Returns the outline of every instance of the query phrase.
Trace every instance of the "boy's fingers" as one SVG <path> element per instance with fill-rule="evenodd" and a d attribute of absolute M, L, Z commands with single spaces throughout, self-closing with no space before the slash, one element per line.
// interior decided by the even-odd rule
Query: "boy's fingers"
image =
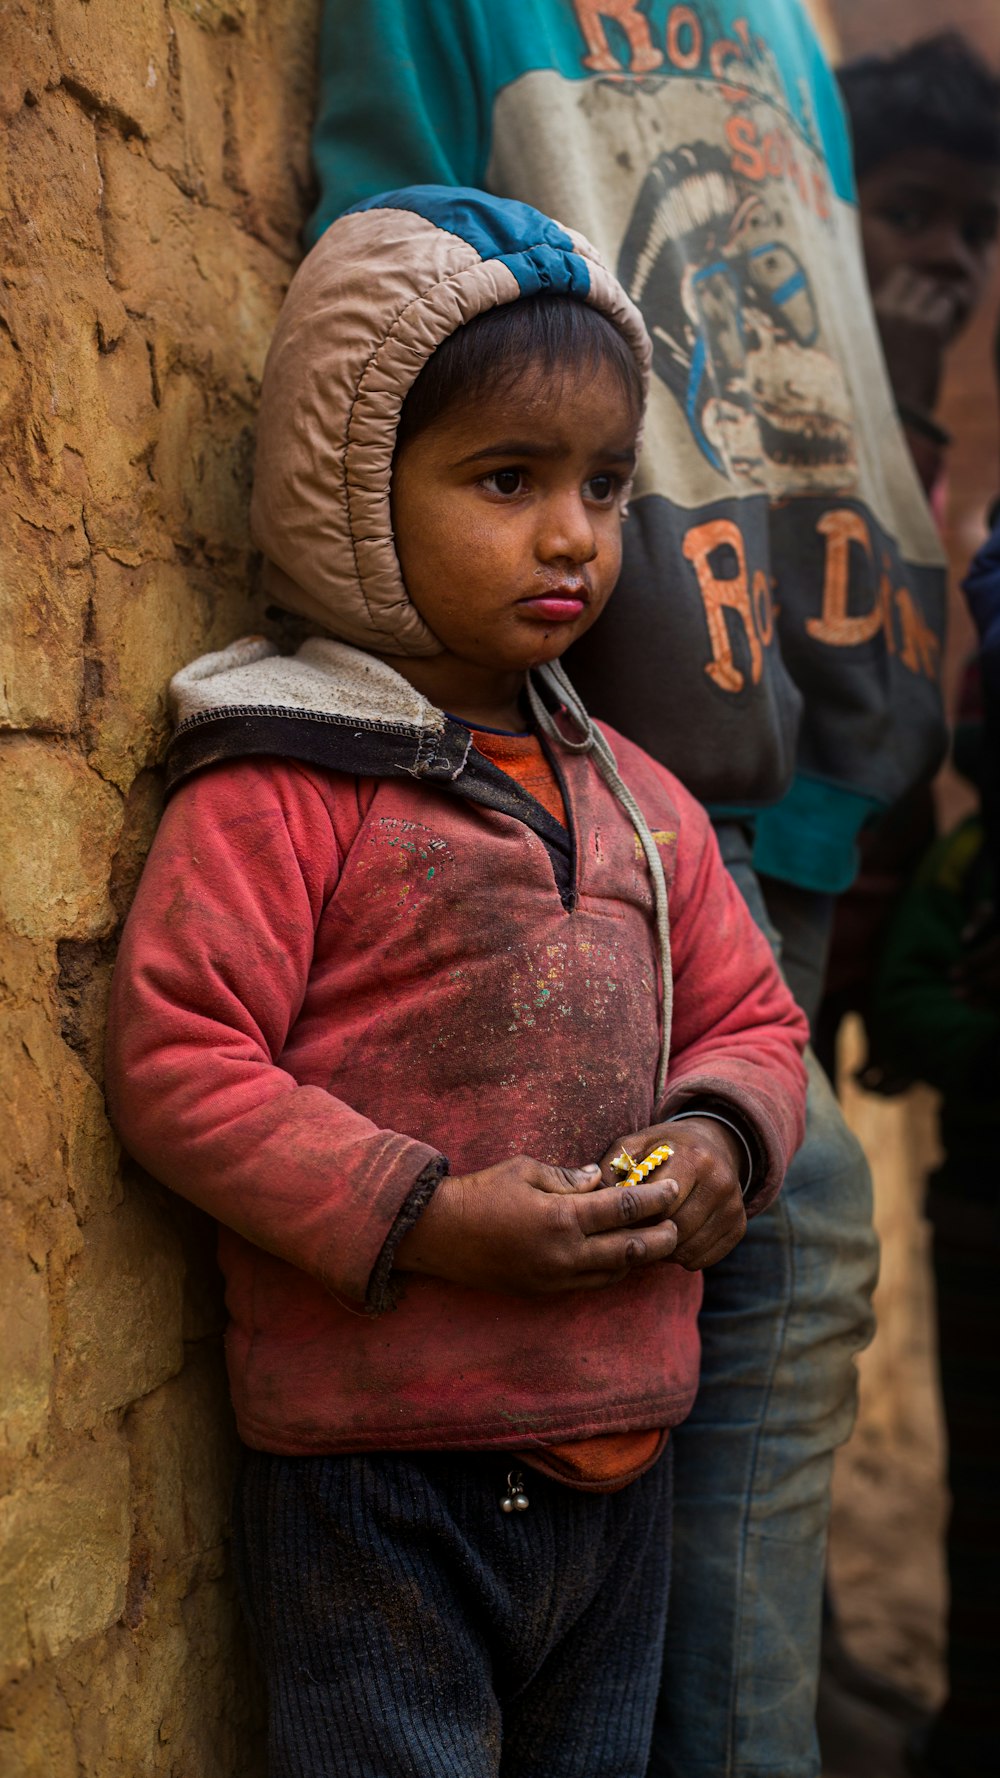
<path fill-rule="evenodd" d="M 733 1178 L 714 1173 L 699 1179 L 695 1188 L 687 1198 L 678 1205 L 674 1218 L 677 1223 L 681 1244 L 705 1229 L 733 1225 L 746 1220 L 742 1196 Z"/>
<path fill-rule="evenodd" d="M 523 1164 L 528 1170 L 528 1182 L 537 1189 L 556 1194 L 566 1194 L 592 1191 L 602 1184 L 600 1165 L 595 1163 L 579 1168 L 560 1167 L 526 1160 Z"/>
<path fill-rule="evenodd" d="M 716 1235 L 706 1230 L 682 1245 L 678 1245 L 672 1257 L 676 1262 L 689 1271 L 698 1271 L 716 1264 L 728 1254 L 738 1243 L 745 1231 L 742 1227 L 730 1225 L 725 1231 Z"/>
<path fill-rule="evenodd" d="M 669 1259 L 674 1253 L 677 1240 L 676 1230 L 670 1221 L 627 1233 L 603 1234 L 592 1237 L 583 1247 L 577 1266 L 578 1286 L 584 1287 L 599 1277 L 607 1283 L 624 1276 L 630 1271 Z"/>
<path fill-rule="evenodd" d="M 735 1205 L 730 1201 L 716 1207 L 695 1230 L 688 1234 L 680 1229 L 674 1257 L 676 1261 L 690 1270 L 698 1270 L 715 1263 L 731 1250 L 742 1237 L 746 1229 L 746 1216 L 741 1202 Z"/>
<path fill-rule="evenodd" d="M 617 1187 L 604 1188 L 594 1192 L 575 1207 L 580 1231 L 589 1238 L 670 1214 L 677 1200 L 677 1189 L 670 1181 L 655 1178 L 627 1188 Z"/>
<path fill-rule="evenodd" d="M 690 1198 L 698 1182 L 698 1171 L 688 1158 L 674 1155 L 670 1160 L 670 1173 L 665 1176 L 663 1183 L 670 1193 L 671 1211 L 679 1210 Z"/>

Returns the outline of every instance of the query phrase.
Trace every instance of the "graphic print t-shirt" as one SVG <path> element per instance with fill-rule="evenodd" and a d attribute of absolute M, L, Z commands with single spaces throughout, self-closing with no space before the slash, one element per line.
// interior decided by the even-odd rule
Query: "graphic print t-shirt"
<path fill-rule="evenodd" d="M 355 201 L 410 183 L 469 184 L 526 201 L 590 237 L 641 307 L 653 344 L 653 380 L 643 453 L 626 530 L 623 577 L 606 613 L 566 663 L 589 705 L 662 760 L 716 811 L 758 811 L 759 867 L 810 887 L 837 891 L 852 879 L 857 828 L 935 764 L 943 739 L 938 679 L 945 593 L 939 544 L 895 414 L 865 285 L 846 133 L 835 84 L 798 0 L 672 4 L 662 0 L 530 0 L 503 8 L 484 0 L 325 0 L 320 107 L 314 144 L 322 195 L 313 234 Z"/>

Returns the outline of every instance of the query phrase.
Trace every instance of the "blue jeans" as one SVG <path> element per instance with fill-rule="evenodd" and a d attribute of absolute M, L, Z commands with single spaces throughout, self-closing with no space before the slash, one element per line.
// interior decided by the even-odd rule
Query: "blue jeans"
<path fill-rule="evenodd" d="M 869 1170 L 822 1071 L 810 1053 L 807 1133 L 777 1202 L 750 1223 L 745 1239 L 728 1258 L 705 1274 L 701 1384 L 692 1416 L 674 1433 L 675 1505 L 672 1596 L 649 1778 L 818 1778 L 820 1763 L 814 1723 L 831 1468 L 834 1450 L 850 1433 L 855 1411 L 855 1354 L 872 1335 L 870 1296 L 877 1270 Z M 744 830 L 728 824 L 718 830 L 722 854 L 756 919 L 781 952 L 751 862 Z M 795 936 L 800 968 L 807 969 L 809 948 L 802 921 Z M 823 909 L 816 908 L 816 947 L 825 944 Z"/>
<path fill-rule="evenodd" d="M 296 1457 L 248 1451 L 236 1491 L 233 1543 L 237 1581 L 269 1692 L 268 1778 L 644 1778 L 661 1665 L 670 1568 L 670 1447 L 646 1474 L 617 1494 L 581 1493 L 524 1468 L 526 1511 L 501 1512 L 511 1454 L 428 1453 Z"/>

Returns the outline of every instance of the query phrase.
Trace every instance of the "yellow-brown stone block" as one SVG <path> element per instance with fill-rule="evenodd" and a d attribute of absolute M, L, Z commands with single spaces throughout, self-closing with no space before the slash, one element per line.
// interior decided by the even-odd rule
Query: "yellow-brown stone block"
<path fill-rule="evenodd" d="M 0 1745 L 3 1751 L 3 1778 L 78 1778 L 80 1773 L 72 1716 L 57 1663 L 47 1663 L 31 1673 L 24 1673 L 6 1689 L 0 1704 Z"/>
<path fill-rule="evenodd" d="M 116 1174 L 117 1145 L 103 1110 L 103 1095 L 61 1036 L 59 1013 L 49 994 L 0 1007 L 0 1039 L 7 1059 L 0 1075 L 0 1116 L 3 1122 L 2 1176 L 4 1196 L 30 1210 L 47 1200 L 53 1204 L 68 1196 L 79 1216 L 98 1208 L 109 1208 L 121 1198 L 121 1187 Z"/>
<path fill-rule="evenodd" d="M 230 32 L 248 30 L 252 35 L 255 31 L 262 6 L 273 6 L 276 12 L 285 0 L 173 0 L 172 11 L 193 17 L 207 29 Z M 307 32 L 311 22 L 305 15 L 308 9 L 303 8 L 302 29 Z"/>
<path fill-rule="evenodd" d="M 5 349 L 8 371 L 2 391 L 5 480 L 0 494 L 29 526 L 51 533 L 68 563 L 85 559 L 88 545 L 81 525 L 81 506 L 87 483 L 85 455 L 94 447 L 94 436 L 79 433 L 77 387 L 83 364 L 96 349 L 99 336 L 107 343 L 119 337 L 126 319 L 121 301 L 106 279 L 101 221 L 101 178 L 93 123 L 64 91 L 46 92 L 36 106 L 23 108 L 0 136 L 0 160 L 7 182 L 6 201 L 0 214 L 0 245 L 4 266 L 2 305 L 9 336 Z M 54 232 L 49 221 L 53 212 L 65 214 L 65 224 Z"/>
<path fill-rule="evenodd" d="M 263 1778 L 263 1736 L 258 1711 L 251 1713 L 248 1733 L 234 1733 L 240 1693 L 259 1690 L 238 1623 L 229 1585 L 210 1581 L 181 1602 L 156 1596 L 150 1615 L 134 1633 L 119 1625 L 75 1650 L 61 1662 L 62 1689 L 74 1723 L 82 1774 L 96 1778 Z"/>
<path fill-rule="evenodd" d="M 67 271 L 78 266 L 83 255 L 101 252 L 101 179 L 93 120 L 65 91 L 58 89 L 41 94 L 37 104 L 19 109 L 2 144 L 11 212 L 4 218 L 9 229 L 12 265 L 51 269 L 61 266 Z M 58 231 L 44 229 L 45 218 L 59 216 Z M 69 277 L 65 278 L 67 295 L 73 286 Z M 113 303 L 113 292 L 108 292 L 106 300 Z"/>
<path fill-rule="evenodd" d="M 16 1670 L 34 1660 L 54 1657 L 85 1636 L 94 1635 L 116 1620 L 124 1605 L 129 1549 L 128 1460 L 123 1444 L 114 1436 L 98 1441 L 84 1441 L 32 1483 L 0 1503 L 0 1541 L 5 1555 L 0 1574 L 0 1647 L 5 1668 Z"/>
<path fill-rule="evenodd" d="M 199 1650 L 199 1663 L 189 1662 L 183 1686 L 177 1688 L 164 1728 L 175 1763 L 168 1771 L 198 1771 L 200 1778 L 231 1778 L 237 1771 L 240 1778 L 266 1778 L 263 1684 L 247 1646 L 247 1640 L 233 1597 L 231 1579 L 225 1580 L 203 1584 L 182 1603 L 181 1613 L 190 1648 Z"/>
<path fill-rule="evenodd" d="M 115 921 L 108 890 L 109 862 L 121 827 L 122 807 L 121 795 L 99 778 L 77 755 L 32 737 L 14 736 L 0 744 L 0 854 L 6 863 L 0 888 L 0 913 L 17 933 L 44 940 L 65 935 L 87 937 L 109 930 Z"/>
<path fill-rule="evenodd" d="M 70 550 L 66 549 L 67 538 L 15 520 L 13 546 L 0 563 L 0 728 L 39 728 L 70 733 L 79 721 L 83 682 L 83 652 L 86 615 L 92 583 L 88 567 L 70 532 Z"/>
<path fill-rule="evenodd" d="M 148 1393 L 179 1370 L 183 1362 L 182 1324 L 183 1266 L 177 1237 L 149 1190 L 132 1192 L 118 1209 L 92 1218 L 84 1224 L 82 1250 L 72 1259 L 65 1297 L 63 1334 L 57 1368 L 55 1399 L 62 1422 L 72 1430 L 94 1427 L 108 1413 Z"/>
<path fill-rule="evenodd" d="M 154 447 L 157 423 L 147 342 L 138 323 L 128 322 L 113 345 L 101 346 L 105 336 L 97 328 L 90 306 L 77 317 L 77 332 L 74 338 L 61 340 L 53 352 L 52 375 L 60 388 L 73 378 L 72 432 L 67 424 L 67 435 L 77 441 L 88 440 L 85 500 L 87 538 L 93 551 L 107 551 L 125 561 L 134 563 L 169 552 L 169 537 L 161 525 L 155 486 L 144 467 Z"/>
<path fill-rule="evenodd" d="M 81 1063 L 71 1061 L 63 1071 L 61 1096 L 66 1124 L 64 1163 L 69 1199 L 78 1218 L 83 1221 L 96 1214 L 117 1208 L 124 1195 L 118 1164 L 120 1146 L 106 1113 L 103 1092 Z"/>
<path fill-rule="evenodd" d="M 252 231 L 284 253 L 295 247 L 298 224 L 298 193 L 309 188 L 310 172 L 306 141 L 297 137 L 295 118 L 314 103 L 316 77 L 312 35 L 303 35 L 301 14 L 293 0 L 277 0 L 267 11 L 268 43 L 249 31 L 234 42 L 232 52 L 234 75 L 230 105 L 233 132 L 229 176 L 244 197 L 246 219 Z M 265 126 L 265 119 L 280 119 L 278 132 Z M 289 153 L 288 143 L 297 141 L 298 151 Z M 283 53 L 274 55 L 275 39 Z"/>
<path fill-rule="evenodd" d="M 200 1656 L 190 1644 L 175 1611 L 158 1616 L 150 1643 L 139 1642 L 121 1626 L 112 1627 L 104 1637 L 77 1648 L 63 1663 L 63 1686 L 73 1716 L 82 1772 L 105 1778 L 182 1778 L 188 1778 L 188 1772 L 174 1763 L 162 1732 L 175 1694 L 186 1687 L 186 1669 L 198 1664 Z M 197 1756 L 188 1770 L 193 1778 L 203 1778 L 204 1767 Z M 231 1778 L 243 1778 L 237 1765 Z"/>
<path fill-rule="evenodd" d="M 100 682 L 91 711 L 92 735 L 89 757 L 100 773 L 125 787 L 143 766 L 161 757 L 170 733 L 167 697 L 169 678 L 194 656 L 254 628 L 256 610 L 241 581 L 234 585 L 210 577 L 211 597 L 201 598 L 196 592 L 197 578 L 179 564 L 153 561 L 132 569 L 103 556 L 95 558 L 94 644 L 102 664 Z"/>
<path fill-rule="evenodd" d="M 194 377 L 180 371 L 170 377 L 164 386 L 157 445 L 152 466 L 163 507 L 174 515 L 175 539 L 187 548 L 202 548 L 210 558 L 250 552 L 248 513 L 253 459 L 253 431 L 245 407 L 217 397 L 211 405 L 212 425 L 207 425 L 209 405 L 204 389 Z"/>
<path fill-rule="evenodd" d="M 87 101 L 107 110 L 127 128 L 135 128 L 154 136 L 168 126 L 171 116 L 169 85 L 169 17 L 159 0 L 130 0 L 126 7 L 117 0 L 52 0 L 51 7 L 55 42 L 64 80 Z"/>
<path fill-rule="evenodd" d="M 112 274 L 128 309 L 156 322 L 181 357 L 195 362 L 212 383 L 223 383 L 249 403 L 254 401 L 276 312 L 291 273 L 286 264 L 258 243 L 243 236 L 234 252 L 234 229 L 221 228 L 219 216 L 189 201 L 165 172 L 156 169 L 137 142 L 110 138 L 102 155 L 106 184 L 108 250 Z"/>
<path fill-rule="evenodd" d="M 191 190 L 202 200 L 223 207 L 231 200 L 224 179 L 228 127 L 225 114 L 225 104 L 230 84 L 228 62 L 233 34 L 212 29 L 208 6 L 196 5 L 191 12 L 172 7 L 175 55 L 178 72 L 182 130 L 184 176 Z"/>
<path fill-rule="evenodd" d="M 55 1197 L 63 1189 L 64 1177 L 61 1161 L 62 1111 L 54 1094 L 64 1050 L 43 1009 L 36 1005 L 26 1008 L 0 1008 L 0 1036 L 6 1065 L 0 1073 L 0 1114 L 4 1122 L 3 1184 L 7 1202 L 19 1201 L 27 1207 L 42 1197 Z"/>
<path fill-rule="evenodd" d="M 59 79 L 58 62 L 51 36 L 50 8 L 47 0 L 6 0 L 3 16 L 3 53 L 0 57 L 0 117 L 7 121 L 23 108 L 26 93 L 35 98 Z"/>
<path fill-rule="evenodd" d="M 218 1574 L 229 1524 L 229 1506 L 236 1455 L 235 1426 L 221 1354 L 214 1343 L 196 1352 L 182 1373 L 131 1408 L 125 1427 L 131 1455 L 135 1509 L 133 1572 L 127 1609 L 128 1622 L 136 1625 L 147 1614 L 153 1595 L 162 1596 L 165 1589 L 185 1598 L 195 1574 Z"/>
<path fill-rule="evenodd" d="M 0 1205 L 0 1350 L 4 1355 L 0 1371 L 0 1453 L 9 1458 L 24 1455 L 44 1432 L 48 1413 L 52 1363 L 47 1276 L 44 1268 L 30 1257 L 20 1222 L 9 1205 Z"/>

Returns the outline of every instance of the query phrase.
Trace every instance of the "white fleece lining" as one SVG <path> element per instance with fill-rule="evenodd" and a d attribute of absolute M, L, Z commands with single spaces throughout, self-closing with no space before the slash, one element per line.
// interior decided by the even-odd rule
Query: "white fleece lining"
<path fill-rule="evenodd" d="M 264 706 L 277 713 L 300 714 L 307 712 L 405 727 L 421 733 L 443 733 L 446 719 L 443 714 L 388 665 L 352 646 L 326 638 L 309 638 L 293 656 L 282 656 L 274 644 L 260 637 L 247 637 L 218 652 L 201 657 L 174 675 L 169 688 L 176 723 L 210 712 Z"/>

